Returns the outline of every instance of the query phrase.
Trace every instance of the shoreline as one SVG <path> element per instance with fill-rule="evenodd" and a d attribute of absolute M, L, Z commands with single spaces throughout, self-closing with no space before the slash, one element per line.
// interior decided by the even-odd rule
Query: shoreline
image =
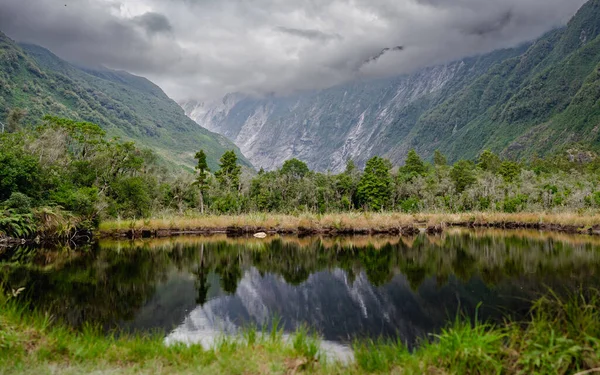
<path fill-rule="evenodd" d="M 571 213 L 519 213 L 513 214 L 485 212 L 449 214 L 443 213 L 425 213 L 413 214 L 391 213 L 364 213 L 352 212 L 346 213 L 317 215 L 313 214 L 293 215 L 267 214 L 219 215 L 193 216 L 167 216 L 148 219 L 132 220 L 112 220 L 101 222 L 98 229 L 93 232 L 86 230 L 76 231 L 66 238 L 41 237 L 27 238 L 0 237 L 0 249 L 20 245 L 36 245 L 68 241 L 76 245 L 84 245 L 100 239 L 120 238 L 133 239 L 162 238 L 182 236 L 194 236 L 224 234 L 230 237 L 252 236 L 261 232 L 266 235 L 329 236 L 381 235 L 411 237 L 424 233 L 430 235 L 438 235 L 451 228 L 490 228 L 504 230 L 514 230 L 521 229 L 582 235 L 600 236 L 600 214 L 592 213 L 581 214 Z"/>
<path fill-rule="evenodd" d="M 108 221 L 101 223 L 97 236 L 101 238 L 157 238 L 186 235 L 201 235 L 224 234 L 233 237 L 253 235 L 257 233 L 306 236 L 315 235 L 333 236 L 356 235 L 373 235 L 414 236 L 423 233 L 434 235 L 439 234 L 452 227 L 473 228 L 522 229 L 589 235 L 600 235 L 600 215 L 528 213 L 514 214 L 490 213 L 432 214 L 396 214 L 350 213 L 346 214 L 307 215 L 300 216 L 256 214 L 252 215 L 224 216 L 170 217 L 131 221 Z"/>

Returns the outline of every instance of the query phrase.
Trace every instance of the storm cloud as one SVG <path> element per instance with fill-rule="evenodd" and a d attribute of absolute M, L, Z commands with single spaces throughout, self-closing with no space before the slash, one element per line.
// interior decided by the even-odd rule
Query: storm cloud
<path fill-rule="evenodd" d="M 415 69 L 501 48 L 514 46 L 538 37 L 548 30 L 565 24 L 586 0 L 228 0 L 0 0 L 0 29 L 15 40 L 43 45 L 63 58 L 77 63 L 125 70 L 148 77 L 176 99 L 210 99 L 232 92 L 256 93 L 285 93 L 297 90 L 323 88 L 357 78 L 380 77 L 411 72 Z M 402 50 L 393 50 L 395 46 L 403 46 Z"/>

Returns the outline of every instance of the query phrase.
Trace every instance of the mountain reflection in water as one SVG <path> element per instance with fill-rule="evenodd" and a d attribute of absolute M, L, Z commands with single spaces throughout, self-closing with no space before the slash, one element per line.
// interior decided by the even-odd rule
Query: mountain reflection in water
<path fill-rule="evenodd" d="M 559 292 L 599 286 L 600 256 L 600 239 L 533 232 L 469 231 L 452 231 L 436 237 L 420 236 L 410 239 L 394 237 L 291 238 L 271 237 L 266 239 L 213 237 L 185 237 L 145 241 L 104 241 L 92 249 L 76 256 L 50 249 L 31 257 L 28 262 L 23 260 L 24 249 L 11 249 L 3 254 L 0 281 L 7 288 L 26 287 L 26 292 L 20 297 L 28 300 L 33 308 L 50 311 L 74 327 L 80 327 L 85 323 L 98 324 L 106 330 L 123 330 L 129 332 L 160 331 L 167 335 L 167 341 L 198 341 L 224 332 L 232 333 L 245 326 L 251 325 L 270 327 L 275 318 L 287 333 L 303 325 L 318 331 L 325 340 L 346 343 L 357 337 L 398 337 L 412 347 L 420 338 L 437 331 L 455 317 L 457 313 L 472 317 L 480 304 L 478 316 L 484 319 L 499 320 L 508 315 L 518 318 L 526 315 L 531 301 L 551 287 Z M 46 266 L 47 259 L 53 259 L 52 266 Z"/>

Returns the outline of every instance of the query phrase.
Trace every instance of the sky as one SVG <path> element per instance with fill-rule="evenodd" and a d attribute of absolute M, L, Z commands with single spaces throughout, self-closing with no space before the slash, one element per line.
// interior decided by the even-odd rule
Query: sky
<path fill-rule="evenodd" d="M 0 30 L 16 40 L 41 45 L 68 61 L 91 66 L 103 66 L 145 76 L 160 86 L 175 100 L 211 100 L 232 92 L 255 94 L 285 94 L 299 90 L 320 89 L 356 79 L 378 78 L 407 73 L 423 67 L 447 62 L 500 48 L 508 48 L 536 38 L 556 27 L 566 24 L 586 0 L 0 0 Z"/>

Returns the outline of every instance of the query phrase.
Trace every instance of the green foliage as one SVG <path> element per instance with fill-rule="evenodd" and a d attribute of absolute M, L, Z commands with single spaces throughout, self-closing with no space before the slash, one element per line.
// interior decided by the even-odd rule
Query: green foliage
<path fill-rule="evenodd" d="M 411 146 L 430 153 L 433 146 L 445 151 L 451 160 L 476 158 L 484 150 L 495 150 L 503 156 L 521 160 L 537 155 L 548 155 L 576 144 L 583 144 L 594 149 L 598 149 L 598 131 L 596 127 L 600 121 L 600 108 L 597 103 L 600 86 L 600 8 L 595 0 L 587 2 L 565 27 L 549 32 L 524 49 L 518 48 L 505 51 L 503 56 L 497 51 L 485 57 L 492 63 L 480 70 L 478 65 L 468 71 L 474 76 L 466 77 L 467 73 L 459 74 L 448 82 L 443 93 L 428 95 L 420 101 L 427 103 L 425 108 L 420 110 L 416 119 L 401 119 L 398 123 L 407 132 L 392 137 L 384 144 L 393 151 L 394 147 Z M 493 165 L 487 170 L 495 171 Z"/>
<path fill-rule="evenodd" d="M 387 204 L 391 196 L 392 179 L 390 173 L 389 162 L 382 158 L 376 156 L 367 161 L 365 169 L 357 187 L 357 195 L 360 205 L 375 210 L 382 210 Z"/>
<path fill-rule="evenodd" d="M 454 184 L 456 189 L 459 193 L 464 191 L 467 188 L 476 182 L 476 179 L 474 171 L 474 166 L 472 162 L 465 160 L 461 160 L 455 163 L 450 172 L 450 176 Z"/>
<path fill-rule="evenodd" d="M 439 167 L 448 165 L 447 164 L 447 159 L 445 155 L 440 152 L 441 151 L 437 149 L 434 151 L 433 162 L 434 160 L 434 165 Z"/>
<path fill-rule="evenodd" d="M 369 373 L 389 373 L 396 362 L 398 363 L 409 358 L 409 352 L 405 345 L 399 340 L 396 342 L 387 342 L 383 340 L 375 341 L 369 340 L 355 342 L 353 346 L 356 362 L 360 369 Z"/>
<path fill-rule="evenodd" d="M 12 209 L 0 210 L 0 236 L 7 236 L 19 238 L 26 238 L 35 234 L 37 230 L 37 226 L 31 213 L 19 213 Z"/>
<path fill-rule="evenodd" d="M 319 360 L 320 346 L 319 337 L 315 334 L 310 334 L 307 328 L 303 326 L 302 328 L 297 329 L 292 341 L 293 348 L 299 355 L 311 360 Z"/>
<path fill-rule="evenodd" d="M 309 169 L 307 165 L 303 162 L 294 158 L 289 160 L 285 161 L 280 171 L 284 175 L 290 178 L 297 179 L 303 178 L 305 176 L 309 173 Z"/>
<path fill-rule="evenodd" d="M 111 185 L 114 198 L 116 204 L 114 213 L 120 213 L 127 217 L 149 217 L 151 213 L 152 203 L 150 192 L 151 181 L 140 177 L 121 177 Z"/>
<path fill-rule="evenodd" d="M 207 185 L 207 181 L 210 170 L 207 163 L 205 151 L 201 150 L 195 154 L 195 159 L 197 159 L 197 163 L 195 168 L 197 172 L 196 183 L 200 190 L 204 190 Z"/>
<path fill-rule="evenodd" d="M 498 172 L 502 162 L 498 156 L 489 150 L 485 150 L 479 155 L 479 159 L 477 165 L 477 166 L 483 170 L 488 171 L 494 172 L 494 173 Z"/>
<path fill-rule="evenodd" d="M 518 163 L 510 161 L 503 161 L 500 165 L 498 172 L 504 179 L 508 183 L 512 183 L 516 181 L 519 177 L 521 172 L 521 167 Z"/>
<path fill-rule="evenodd" d="M 26 195 L 17 191 L 16 191 L 11 194 L 10 198 L 3 203 L 4 206 L 9 209 L 13 209 L 15 213 L 20 214 L 25 214 L 31 212 L 32 204 L 32 199 Z"/>
<path fill-rule="evenodd" d="M 419 211 L 420 207 L 419 208 L 420 203 L 419 199 L 415 198 L 416 197 L 412 197 L 400 202 L 400 208 L 402 212 L 411 213 L 415 213 Z"/>
<path fill-rule="evenodd" d="M 473 324 L 467 321 L 457 319 L 452 326 L 444 329 L 439 335 L 434 335 L 437 339 L 435 346 L 431 347 L 433 349 L 431 354 L 439 358 L 439 366 L 443 368 L 452 368 L 458 373 L 501 373 L 503 366 L 504 342 L 507 335 L 500 329 L 494 329 L 494 327 L 481 323 L 476 320 Z"/>
<path fill-rule="evenodd" d="M 502 210 L 507 213 L 514 213 L 518 212 L 523 211 L 527 204 L 528 197 L 520 194 L 515 197 L 510 198 L 506 198 L 502 203 Z"/>
<path fill-rule="evenodd" d="M 240 183 L 241 167 L 237 163 L 237 157 L 234 151 L 233 150 L 229 151 L 226 151 L 222 156 L 219 163 L 220 169 L 214 174 L 221 187 L 230 191 L 232 190 L 235 191 L 239 190 Z"/>
<path fill-rule="evenodd" d="M 414 149 L 412 149 L 408 152 L 405 164 L 401 169 L 402 173 L 412 177 L 419 175 L 424 175 L 427 169 L 424 163 Z"/>
<path fill-rule="evenodd" d="M 24 145 L 23 140 L 8 134 L 0 135 L 0 201 L 8 199 L 13 192 L 20 192 L 32 198 L 39 198 L 42 184 L 42 176 L 38 159 L 24 151 Z"/>
<path fill-rule="evenodd" d="M 204 213 L 204 193 L 208 186 L 208 181 L 210 170 L 207 163 L 205 151 L 201 150 L 196 153 L 195 157 L 197 160 L 197 164 L 195 168 L 197 173 L 196 179 L 194 183 L 199 189 L 200 203 L 200 207 L 201 213 Z"/>

